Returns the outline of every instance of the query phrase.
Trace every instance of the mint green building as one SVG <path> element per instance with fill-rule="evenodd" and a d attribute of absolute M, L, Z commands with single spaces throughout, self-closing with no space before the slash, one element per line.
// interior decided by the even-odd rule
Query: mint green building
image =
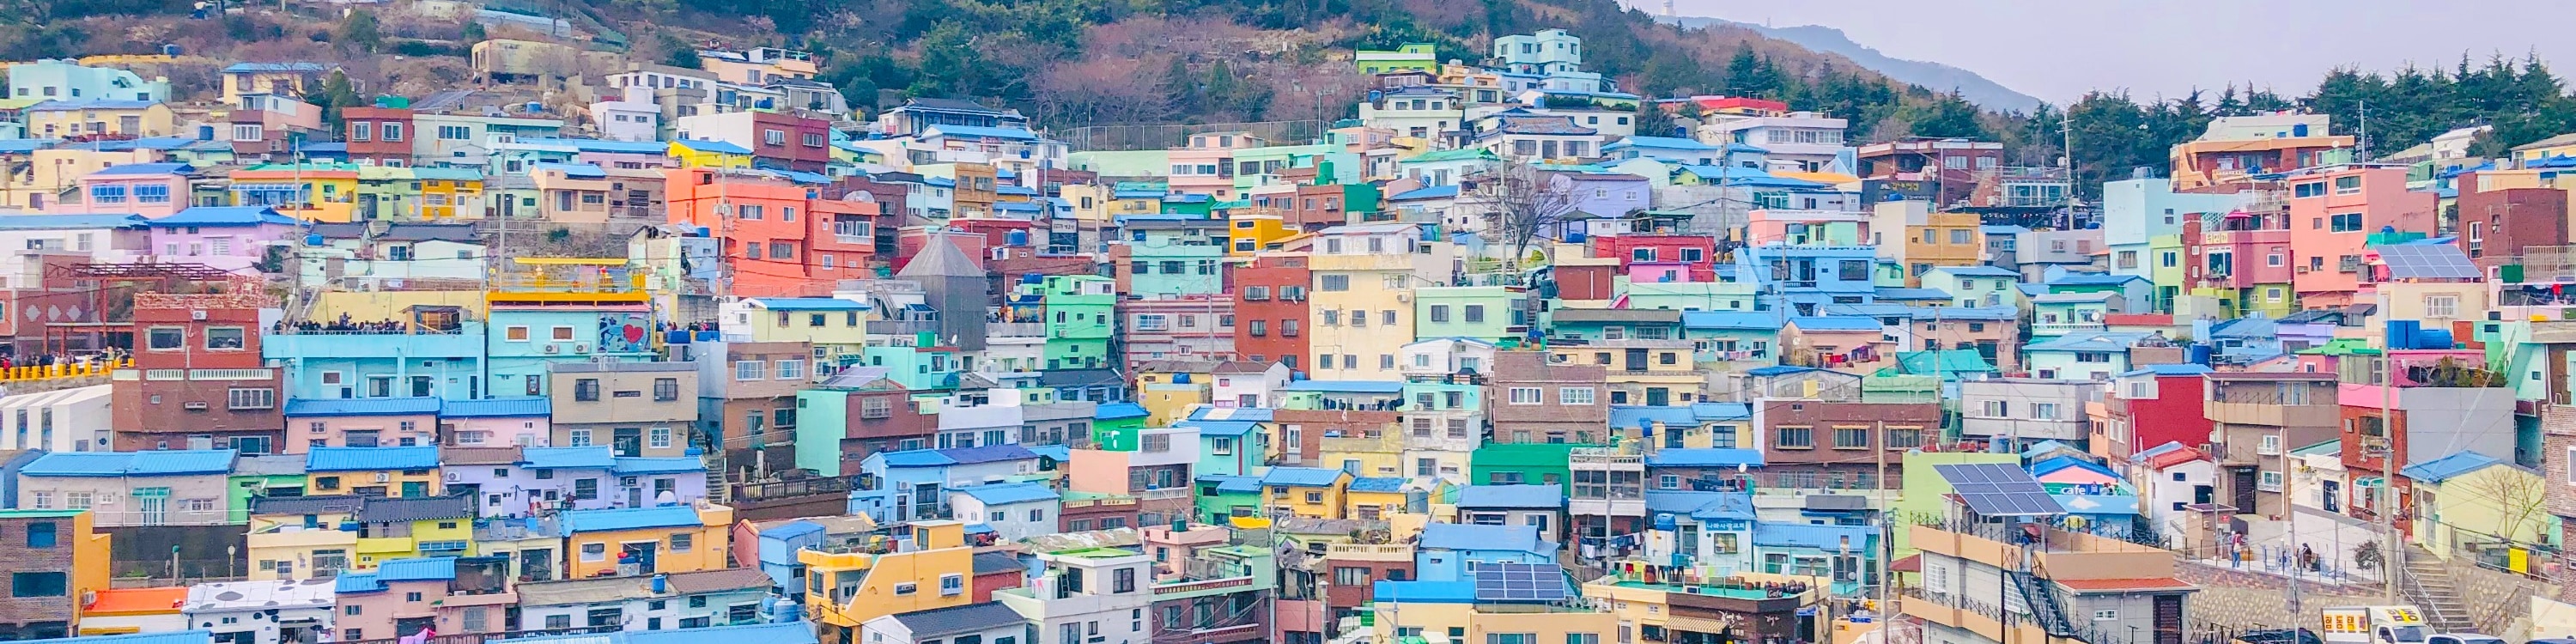
<path fill-rule="evenodd" d="M 1202 475 L 1196 478 L 1195 510 L 1199 521 L 1211 525 L 1228 525 L 1228 519 L 1237 516 L 1260 516 L 1260 476 Z"/>
<path fill-rule="evenodd" d="M 1579 447 L 1597 447 L 1601 445 L 1565 443 L 1502 443 L 1485 445 L 1472 452 L 1470 466 L 1470 484 L 1541 484 L 1562 486 L 1570 495 L 1570 450 Z"/>
<path fill-rule="evenodd" d="M 1441 287 L 1419 287 L 1413 290 L 1415 314 L 1415 340 L 1452 337 L 1469 338 L 1499 345 L 1507 341 L 1516 342 L 1526 337 L 1526 291 L 1520 287 L 1498 286 L 1445 286 Z"/>
<path fill-rule="evenodd" d="M 1066 276 L 1047 276 L 1040 284 L 1021 284 L 1017 300 L 1034 296 L 1041 304 L 1046 342 L 1043 355 L 1048 369 L 1105 368 L 1115 363 L 1108 354 L 1109 340 L 1116 331 L 1115 317 L 1116 289 L 1115 280 L 1093 275 L 1070 275 Z"/>

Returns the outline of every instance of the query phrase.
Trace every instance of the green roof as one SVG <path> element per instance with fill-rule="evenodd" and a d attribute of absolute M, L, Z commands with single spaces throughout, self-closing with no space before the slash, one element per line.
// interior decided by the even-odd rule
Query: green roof
<path fill-rule="evenodd" d="M 2340 453 L 2340 439 L 2321 442 L 2292 450 L 2290 455 L 2299 456 L 2314 456 Z"/>
<path fill-rule="evenodd" d="M 2323 355 L 2334 356 L 2357 355 L 2381 355 L 2381 350 L 2369 347 L 2366 340 L 2355 338 L 2339 338 L 2317 347 L 2296 351 L 2302 355 Z"/>
<path fill-rule="evenodd" d="M 1488 150 L 1480 148 L 1442 150 L 1427 152 L 1399 161 L 1406 163 L 1422 163 L 1467 160 L 1497 160 L 1496 156 Z"/>
<path fill-rule="evenodd" d="M 1995 367 L 1987 363 L 1979 352 L 1969 349 L 1952 349 L 1933 351 L 1902 351 L 1897 353 L 1901 373 L 1916 375 L 1925 375 L 1963 373 L 1983 373 L 1996 371 Z"/>
<path fill-rule="evenodd" d="M 1048 553 L 1059 556 L 1090 558 L 1108 558 L 1136 556 L 1142 553 L 1117 548 L 1103 547 L 1088 547 L 1084 548 Z"/>
<path fill-rule="evenodd" d="M 89 511 L 80 509 L 47 510 L 41 509 L 9 509 L 0 511 L 0 517 L 11 518 L 64 518 L 75 517 Z"/>
<path fill-rule="evenodd" d="M 1482 468 L 1500 467 L 1545 466 L 1563 468 L 1568 466 L 1571 450 L 1577 447 L 1598 446 L 1567 443 L 1504 443 L 1486 445 L 1473 451 L 1470 462 Z"/>

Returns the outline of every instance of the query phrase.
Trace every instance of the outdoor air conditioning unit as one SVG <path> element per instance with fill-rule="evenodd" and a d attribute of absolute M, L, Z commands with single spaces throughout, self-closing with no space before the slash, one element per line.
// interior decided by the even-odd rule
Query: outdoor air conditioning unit
<path fill-rule="evenodd" d="M 542 352 L 545 354 L 558 354 L 560 351 L 560 346 L 558 345 L 549 344 L 544 346 Z"/>
<path fill-rule="evenodd" d="M 1412 295 L 1408 293 L 1398 293 L 1396 299 L 1401 303 L 1409 303 L 1412 299 Z"/>
<path fill-rule="evenodd" d="M 462 481 L 461 473 L 455 472 L 447 472 L 444 476 L 444 480 L 449 483 L 458 483 Z"/>
<path fill-rule="evenodd" d="M 590 353 L 590 347 L 586 344 L 576 344 L 574 350 L 575 353 Z"/>
<path fill-rule="evenodd" d="M 192 310 L 190 316 L 192 321 L 206 321 L 208 318 L 208 313 L 204 310 Z"/>
<path fill-rule="evenodd" d="M 390 474 L 385 472 L 379 472 L 374 474 L 374 481 L 378 483 L 385 483 L 390 482 Z"/>
<path fill-rule="evenodd" d="M 204 411 L 209 409 L 209 404 L 201 401 L 195 401 L 184 403 L 183 408 L 190 411 Z"/>

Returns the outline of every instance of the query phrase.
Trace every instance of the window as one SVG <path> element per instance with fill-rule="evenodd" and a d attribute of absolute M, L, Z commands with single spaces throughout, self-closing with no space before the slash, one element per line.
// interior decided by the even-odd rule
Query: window
<path fill-rule="evenodd" d="M 1350 279 L 1349 275 L 1324 275 L 1318 277 L 1318 290 L 1326 292 L 1344 292 L 1349 290 Z"/>
<path fill-rule="evenodd" d="M 260 409 L 273 409 L 276 405 L 276 393 L 274 389 L 264 388 L 237 388 L 228 390 L 227 395 L 228 408 L 237 410 Z"/>
<path fill-rule="evenodd" d="M 2423 316 L 2427 318 L 2452 318 L 2457 317 L 2459 298 L 2455 295 L 2428 295 L 2423 298 L 2424 304 Z"/>
<path fill-rule="evenodd" d="M 1430 322 L 1439 323 L 1445 323 L 1450 321 L 1450 305 L 1430 305 L 1428 314 Z"/>
<path fill-rule="evenodd" d="M 471 129 L 466 126 L 439 126 L 437 130 L 437 138 L 444 140 L 467 140 L 471 138 Z"/>
<path fill-rule="evenodd" d="M 2100 609 L 2093 612 L 2093 621 L 2117 621 L 2119 612 L 2115 609 Z"/>
<path fill-rule="evenodd" d="M 1884 443 L 1887 449 L 1912 449 L 1922 446 L 1923 432 L 1922 428 L 1906 427 L 1888 427 L 1886 431 Z"/>
<path fill-rule="evenodd" d="M 2344 176 L 2334 178 L 2335 194 L 2341 195 L 2358 194 L 2361 190 L 2361 176 Z"/>
<path fill-rule="evenodd" d="M 665 426 L 650 427 L 648 438 L 648 448 L 665 449 L 672 447 L 673 435 L 672 428 Z"/>
<path fill-rule="evenodd" d="M 1590 405 L 1595 404 L 1595 389 L 1588 387 L 1564 387 L 1559 389 L 1559 403 L 1565 405 Z"/>
<path fill-rule="evenodd" d="M 1869 446 L 1870 436 L 1870 428 L 1862 427 L 1835 427 L 1834 432 L 1835 449 L 1864 449 Z"/>
<path fill-rule="evenodd" d="M 1781 427 L 1776 430 L 1775 446 L 1780 448 L 1797 449 L 1811 449 L 1814 445 L 1811 427 Z"/>
<path fill-rule="evenodd" d="M 1112 593 L 1130 593 L 1136 591 L 1136 568 L 1119 568 L 1113 570 Z"/>
<path fill-rule="evenodd" d="M 962 574 L 946 574 L 940 578 L 940 591 L 942 596 L 952 596 L 962 594 L 964 590 L 964 579 Z"/>
<path fill-rule="evenodd" d="M 766 370 L 764 361 L 738 361 L 735 363 L 736 377 L 737 381 L 748 381 L 764 379 Z"/>
<path fill-rule="evenodd" d="M 803 360 L 780 360 L 776 362 L 777 380 L 795 380 L 803 378 L 804 364 Z"/>
<path fill-rule="evenodd" d="M 1543 403 L 1542 395 L 1542 389 L 1535 387 L 1513 387 L 1508 390 L 1509 404 L 1518 405 L 1535 405 Z"/>
<path fill-rule="evenodd" d="M 657 378 L 654 382 L 654 400 L 664 402 L 675 401 L 679 399 L 679 391 L 678 378 Z"/>
<path fill-rule="evenodd" d="M 2265 470 L 2260 473 L 2260 478 L 2257 486 L 2260 491 L 2278 492 L 2282 490 L 2283 484 L 2282 472 L 2273 470 Z"/>
<path fill-rule="evenodd" d="M 670 534 L 668 539 L 672 552 L 687 552 L 692 550 L 694 535 L 684 532 Z"/>
<path fill-rule="evenodd" d="M 575 386 L 575 397 L 576 401 L 593 402 L 600 400 L 600 380 L 593 378 L 576 379 Z"/>
<path fill-rule="evenodd" d="M 581 546 L 581 560 L 585 562 L 597 562 L 605 560 L 606 544 L 602 543 L 586 543 Z"/>
<path fill-rule="evenodd" d="M 2032 403 L 2031 408 L 2031 417 L 2035 420 L 2061 420 L 2059 413 L 2059 406 L 2055 403 Z"/>
<path fill-rule="evenodd" d="M 27 548 L 51 548 L 56 547 L 58 541 L 57 534 L 57 524 L 52 522 L 31 522 L 25 526 L 25 542 Z M 37 509 L 45 509 L 42 505 Z"/>
<path fill-rule="evenodd" d="M 240 327 L 210 327 L 205 330 L 205 348 L 209 350 L 237 350 L 244 348 L 244 329 Z"/>
<path fill-rule="evenodd" d="M 2335 214 L 2330 216 L 2330 232 L 2353 232 L 2362 230 L 2363 224 L 2362 213 L 2346 213 L 2342 214 Z"/>
<path fill-rule="evenodd" d="M 900 596 L 916 594 L 917 590 L 917 584 L 908 582 L 903 583 L 898 583 L 894 585 L 894 594 Z"/>

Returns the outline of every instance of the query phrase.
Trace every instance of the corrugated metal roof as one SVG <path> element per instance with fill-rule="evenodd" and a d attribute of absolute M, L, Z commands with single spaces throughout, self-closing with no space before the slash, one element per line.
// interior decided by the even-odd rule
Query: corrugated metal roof
<path fill-rule="evenodd" d="M 1424 526 L 1417 543 L 1423 549 L 1468 550 L 1508 550 L 1550 557 L 1556 556 L 1557 544 L 1543 539 L 1537 526 L 1529 525 L 1487 525 L 1432 523 Z"/>
<path fill-rule="evenodd" d="M 1845 537 L 1849 537 L 1851 550 L 1865 551 L 1878 532 L 1874 526 L 1817 525 L 1810 524 L 1759 523 L 1754 526 L 1753 543 L 1759 546 L 1803 547 L 1824 550 L 1839 550 Z"/>
<path fill-rule="evenodd" d="M 1647 457 L 1647 465 L 1652 466 L 1679 467 L 1732 467 L 1740 465 L 1759 467 L 1765 464 L 1764 455 L 1757 449 L 1721 448 L 1664 448 Z"/>
<path fill-rule="evenodd" d="M 803 298 L 752 298 L 750 302 L 762 308 L 775 311 L 862 311 L 871 309 L 867 303 L 839 298 L 805 297 Z"/>
<path fill-rule="evenodd" d="M 167 476 L 231 473 L 237 453 L 232 450 L 163 450 L 142 452 L 55 452 L 42 455 L 21 468 L 19 474 L 26 476 L 89 477 Z"/>
<path fill-rule="evenodd" d="M 2415 481 L 2438 483 L 2492 466 L 2504 464 L 2500 460 L 2469 449 L 2429 461 L 2408 465 L 2400 470 L 2400 474 Z"/>
<path fill-rule="evenodd" d="M 1094 419 L 1114 419 L 1137 418 L 1148 416 L 1149 412 L 1140 405 L 1132 402 L 1102 403 L 1095 408 Z"/>
<path fill-rule="evenodd" d="M 614 531 L 645 528 L 697 526 L 703 525 L 695 508 L 682 506 L 669 507 L 635 508 L 604 510 L 582 510 L 566 512 L 562 529 L 565 536 L 582 532 Z"/>
<path fill-rule="evenodd" d="M 642 457 L 620 457 L 613 459 L 612 472 L 619 475 L 642 475 L 699 472 L 704 472 L 706 468 L 704 461 L 698 458 L 684 457 L 646 458 Z"/>
<path fill-rule="evenodd" d="M 438 465 L 437 448 L 428 446 L 414 447 L 314 447 L 307 453 L 306 468 L 308 472 L 356 471 L 435 469 Z"/>
<path fill-rule="evenodd" d="M 1397 477 L 1359 477 L 1353 479 L 1347 486 L 1348 491 L 1361 492 L 1401 492 L 1409 479 Z"/>
<path fill-rule="evenodd" d="M 896 614 L 891 617 L 905 626 L 915 641 L 958 634 L 971 633 L 1027 623 L 1028 619 L 1009 607 L 997 602 L 966 605 Z"/>
<path fill-rule="evenodd" d="M 965 494 L 984 504 L 993 505 L 1057 499 L 1059 495 L 1051 488 L 1037 483 L 1015 483 L 972 486 L 952 489 L 951 492 Z"/>
<path fill-rule="evenodd" d="M 284 408 L 283 415 L 289 417 L 394 415 L 435 415 L 443 408 L 441 399 L 434 397 L 394 397 L 390 398 L 311 399 L 290 399 Z"/>
<path fill-rule="evenodd" d="M 437 413 L 443 417 L 500 417 L 551 416 L 550 398 L 541 396 L 450 401 L 443 402 Z"/>
<path fill-rule="evenodd" d="M 606 469 L 614 466 L 616 461 L 613 450 L 606 446 L 587 446 L 583 447 L 549 447 L 543 448 L 531 447 L 522 449 L 522 459 L 529 469 Z"/>
<path fill-rule="evenodd" d="M 169 632 L 82 636 L 44 640 L 49 644 L 211 644 L 213 640 L 213 631 L 201 629 Z"/>
<path fill-rule="evenodd" d="M 1334 484 L 1347 474 L 1341 470 L 1332 469 L 1297 467 L 1272 467 L 1261 477 L 1262 485 L 1271 485 L 1309 487 L 1327 487 Z"/>

